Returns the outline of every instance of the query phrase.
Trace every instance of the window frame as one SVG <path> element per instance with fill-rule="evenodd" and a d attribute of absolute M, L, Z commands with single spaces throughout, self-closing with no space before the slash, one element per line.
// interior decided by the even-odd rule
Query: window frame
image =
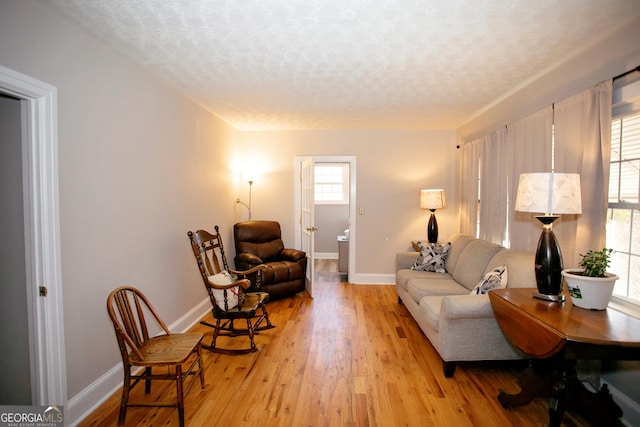
<path fill-rule="evenodd" d="M 611 198 L 611 181 L 609 185 L 607 209 L 607 228 L 608 242 L 610 233 L 609 220 L 615 214 L 614 210 L 629 212 L 629 243 L 626 249 L 616 251 L 626 257 L 626 267 L 623 272 L 613 272 L 626 281 L 626 295 L 614 293 L 611 298 L 611 305 L 620 310 L 636 316 L 640 316 L 640 297 L 634 298 L 629 296 L 634 283 L 632 279 L 636 277 L 633 273 L 632 266 L 633 260 L 639 258 L 640 254 L 633 251 L 633 242 L 634 234 L 640 233 L 640 228 L 634 229 L 634 218 L 640 216 L 640 181 L 637 188 L 638 193 L 633 201 L 626 201 L 620 198 L 625 196 L 622 183 L 623 171 L 623 163 L 640 162 L 640 156 L 627 159 L 623 157 L 623 150 L 621 145 L 624 140 L 623 127 L 619 127 L 618 138 L 614 139 L 613 131 L 616 121 L 621 120 L 624 127 L 624 118 L 634 116 L 640 118 L 640 79 L 630 83 L 622 84 L 618 87 L 614 88 L 611 129 L 612 134 L 610 163 L 611 167 L 610 180 L 616 179 L 615 188 L 616 192 L 615 198 Z M 612 172 L 617 173 L 617 177 L 611 176 Z M 623 278 L 622 273 L 627 275 Z M 615 152 L 618 156 L 614 157 Z"/>
<path fill-rule="evenodd" d="M 315 205 L 349 205 L 349 163 L 338 162 L 326 163 L 314 163 L 314 187 L 313 196 Z M 335 200 L 317 199 L 318 193 L 323 193 L 317 191 L 317 186 L 322 184 L 331 185 L 341 185 L 342 189 L 342 198 L 339 200 Z M 335 168 L 336 166 L 342 169 L 342 182 L 332 181 L 323 181 L 318 183 L 316 179 L 316 170 L 319 168 Z"/>

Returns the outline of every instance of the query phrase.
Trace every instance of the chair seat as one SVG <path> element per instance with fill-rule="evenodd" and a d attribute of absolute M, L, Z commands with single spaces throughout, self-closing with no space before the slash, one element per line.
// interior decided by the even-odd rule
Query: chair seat
<path fill-rule="evenodd" d="M 255 311 L 263 304 L 269 300 L 269 295 L 265 292 L 249 292 L 244 295 L 244 299 L 240 305 L 226 311 L 220 309 L 216 307 L 213 312 L 215 317 L 218 311 L 224 319 L 241 318 L 251 318 L 255 316 Z"/>
<path fill-rule="evenodd" d="M 154 337 L 146 341 L 140 346 L 140 350 L 144 358 L 140 359 L 134 352 L 130 353 L 128 358 L 130 364 L 138 366 L 148 366 L 162 364 L 171 364 L 184 363 L 204 337 L 203 333 L 191 332 L 190 333 L 165 335 Z"/>
<path fill-rule="evenodd" d="M 247 310 L 251 309 L 255 310 L 259 307 L 261 303 L 266 303 L 269 299 L 268 293 L 264 292 L 249 292 L 244 295 L 244 299 L 241 305 L 242 309 Z"/>

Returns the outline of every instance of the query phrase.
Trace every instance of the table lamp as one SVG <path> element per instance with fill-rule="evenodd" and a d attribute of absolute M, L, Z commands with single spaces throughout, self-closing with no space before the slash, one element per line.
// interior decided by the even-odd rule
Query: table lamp
<path fill-rule="evenodd" d="M 446 203 L 444 190 L 440 189 L 424 189 L 420 191 L 420 208 L 430 210 L 431 214 L 427 224 L 427 234 L 429 243 L 437 243 L 438 237 L 438 227 L 435 215 L 435 210 L 444 208 L 446 207 Z"/>
<path fill-rule="evenodd" d="M 552 229 L 553 222 L 559 218 L 558 214 L 581 214 L 581 197 L 580 178 L 579 174 L 552 173 L 529 173 L 520 175 L 515 205 L 515 211 L 537 213 L 544 214 L 535 216 L 543 225 L 543 229 L 539 239 L 535 257 L 535 272 L 538 291 L 534 293 L 534 297 L 552 301 L 564 302 L 564 295 L 562 295 L 562 277 L 563 263 L 561 251 Z"/>

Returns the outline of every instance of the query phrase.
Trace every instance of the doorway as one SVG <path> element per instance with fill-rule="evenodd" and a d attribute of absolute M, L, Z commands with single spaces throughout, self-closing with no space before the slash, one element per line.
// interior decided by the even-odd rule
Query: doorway
<path fill-rule="evenodd" d="M 21 101 L 16 98 L 0 93 L 0 199 L 3 207 L 0 211 L 0 232 L 3 237 L 0 241 L 0 273 L 2 277 L 2 289 L 3 297 L 0 303 L 0 324 L 12 326 L 0 328 L 0 344 L 4 350 L 0 354 L 0 365 L 4 367 L 4 373 L 0 380 L 0 402 L 6 405 L 33 405 L 31 368 L 33 364 L 29 345 L 30 329 L 28 310 L 26 253 L 24 220 L 25 216 L 23 189 L 23 152 L 21 132 Z"/>
<path fill-rule="evenodd" d="M 12 194 L 14 204 L 10 218 L 3 216 L 3 232 L 11 227 L 14 239 L 3 251 L 9 250 L 20 265 L 13 266 L 16 298 L 21 298 L 20 307 L 17 301 L 7 301 L 17 305 L 13 308 L 26 317 L 20 338 L 3 335 L 1 339 L 12 341 L 2 345 L 5 350 L 20 342 L 22 358 L 28 353 L 29 366 L 21 365 L 19 374 L 21 382 L 26 382 L 25 376 L 29 375 L 29 388 L 21 391 L 21 400 L 34 405 L 66 405 L 67 396 L 65 359 L 58 201 L 57 136 L 57 96 L 55 87 L 4 67 L 0 65 L 0 91 L 7 100 L 6 121 L 16 122 L 20 130 L 10 143 L 3 142 L 3 153 L 20 160 L 18 165 L 12 163 L 12 179 L 20 178 L 20 182 L 4 181 L 1 191 Z M 21 321 L 14 318 L 11 322 L 12 328 Z M 16 133 L 15 123 L 8 127 Z M 19 104 L 19 115 L 15 107 L 15 101 Z M 7 265 L 3 263 L 3 274 Z"/>
<path fill-rule="evenodd" d="M 308 280 L 307 290 L 313 297 L 313 290 L 314 268 L 316 264 L 316 245 L 314 240 L 315 234 L 324 233 L 320 255 L 321 257 L 338 255 L 338 236 L 347 236 L 348 267 L 345 272 L 346 276 L 352 275 L 355 269 L 356 215 L 355 209 L 356 203 L 356 156 L 307 156 L 305 157 L 296 157 L 295 162 L 296 179 L 295 184 L 295 194 L 296 218 L 302 219 L 296 222 L 296 241 L 302 248 L 306 248 L 308 255 Z M 347 174 L 345 178 L 348 182 L 347 189 L 347 203 L 330 214 L 326 212 L 329 205 L 319 205 L 321 209 L 316 209 L 313 192 L 314 183 L 313 178 L 314 174 L 307 170 L 314 171 L 316 165 L 325 166 L 330 165 L 343 166 Z M 334 215 L 339 219 L 333 220 L 326 217 Z M 338 263 L 337 256 L 334 263 L 337 269 Z"/>

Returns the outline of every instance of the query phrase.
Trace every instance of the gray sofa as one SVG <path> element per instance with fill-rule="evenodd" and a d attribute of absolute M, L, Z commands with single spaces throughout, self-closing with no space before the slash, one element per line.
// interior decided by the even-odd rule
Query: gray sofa
<path fill-rule="evenodd" d="M 502 265 L 507 265 L 507 287 L 536 287 L 534 268 L 534 254 L 505 248 L 467 235 L 454 235 L 449 240 L 451 244 L 445 264 L 446 273 L 412 270 L 411 266 L 416 262 L 419 252 L 405 252 L 396 254 L 396 286 L 399 303 L 403 303 L 442 358 L 445 377 L 450 378 L 455 370 L 456 362 L 471 361 L 522 359 L 528 357 L 509 342 L 498 326 L 487 294 L 471 295 L 471 291 L 486 273 Z"/>

